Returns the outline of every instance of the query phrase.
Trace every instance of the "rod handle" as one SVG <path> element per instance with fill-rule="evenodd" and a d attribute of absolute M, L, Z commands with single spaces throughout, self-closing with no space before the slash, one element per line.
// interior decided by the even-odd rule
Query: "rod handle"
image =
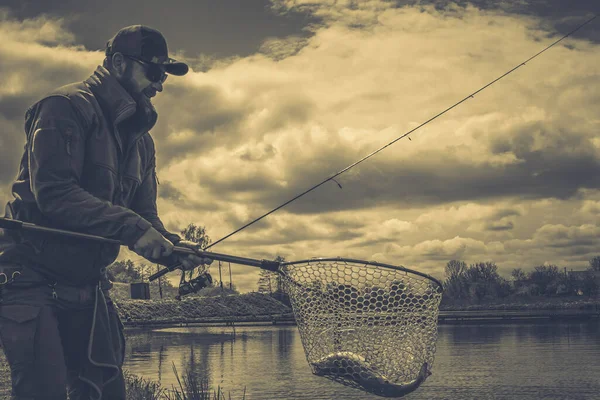
<path fill-rule="evenodd" d="M 14 230 L 18 230 L 22 228 L 23 226 L 23 222 L 18 220 L 8 219 L 9 218 L 0 217 L 0 228 L 3 229 Z"/>
<path fill-rule="evenodd" d="M 192 249 L 183 247 L 175 246 L 173 252 L 169 257 L 160 260 L 160 263 L 164 265 L 169 265 L 168 267 L 150 276 L 148 281 L 152 281 L 178 268 L 175 261 L 177 257 L 176 253 L 187 254 L 195 254 L 201 257 L 218 261 L 229 262 L 244 265 L 257 267 L 274 272 L 278 271 L 280 266 L 280 262 L 262 259 L 262 260 L 233 256 L 229 255 L 204 251 L 196 251 Z M 170 258 L 174 261 L 169 261 Z"/>

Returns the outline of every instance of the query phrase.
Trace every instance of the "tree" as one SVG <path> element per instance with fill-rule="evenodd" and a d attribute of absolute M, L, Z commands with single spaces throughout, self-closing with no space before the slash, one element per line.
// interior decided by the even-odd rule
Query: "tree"
<path fill-rule="evenodd" d="M 529 281 L 538 288 L 537 293 L 535 292 L 532 294 L 543 295 L 554 295 L 564 275 L 559 272 L 558 266 L 552 265 L 542 265 L 534 268 L 534 270 L 529 275 Z"/>
<path fill-rule="evenodd" d="M 142 263 L 137 266 L 138 272 L 139 270 L 140 280 L 143 282 L 146 276 L 150 275 L 149 270 L 150 266 L 147 265 L 143 263 Z"/>
<path fill-rule="evenodd" d="M 285 291 L 283 279 L 282 275 L 279 273 L 273 272 L 275 283 L 275 292 L 279 294 L 283 294 Z M 277 262 L 282 263 L 286 261 L 285 257 L 278 255 L 273 260 Z"/>
<path fill-rule="evenodd" d="M 273 294 L 273 285 L 274 287 L 273 278 L 273 272 L 266 270 L 260 270 L 259 274 L 258 287 L 258 292 L 261 293 L 271 295 Z"/>
<path fill-rule="evenodd" d="M 445 270 L 446 278 L 444 282 L 444 297 L 458 300 L 468 298 L 468 286 L 465 277 L 465 273 L 467 269 L 466 263 L 464 261 L 452 260 L 447 263 Z"/>
<path fill-rule="evenodd" d="M 513 280 L 515 283 L 519 282 L 521 283 L 527 280 L 527 274 L 524 272 L 523 272 L 521 268 L 516 268 L 511 271 L 511 276 Z"/>
<path fill-rule="evenodd" d="M 186 240 L 199 244 L 201 249 L 206 248 L 211 242 L 210 238 L 206 232 L 206 228 L 203 226 L 198 226 L 194 223 L 190 223 L 187 227 L 180 232 L 184 240 Z M 189 271 L 189 275 L 188 279 L 192 279 L 193 275 L 193 270 Z M 184 276 L 185 272 L 182 272 L 182 276 Z"/>
<path fill-rule="evenodd" d="M 114 282 L 119 282 L 130 283 L 137 282 L 141 281 L 141 276 L 138 268 L 132 260 L 128 259 L 123 261 L 117 261 L 110 265 L 107 269 L 107 274 L 110 280 Z"/>
<path fill-rule="evenodd" d="M 282 280 L 282 275 L 277 272 L 274 272 L 266 270 L 261 270 L 259 274 L 258 287 L 258 291 L 261 293 L 267 294 L 281 301 L 285 301 L 286 297 L 283 279 Z M 278 255 L 273 260 L 280 263 L 285 262 L 285 257 Z"/>
<path fill-rule="evenodd" d="M 593 271 L 600 271 L 600 256 L 596 256 L 589 260 L 589 269 Z"/>
<path fill-rule="evenodd" d="M 199 244 L 202 249 L 206 248 L 211 242 L 211 240 L 206 231 L 205 227 L 195 225 L 194 223 L 190 223 L 186 228 L 181 231 L 181 236 L 182 234 L 184 240 L 192 241 Z"/>
<path fill-rule="evenodd" d="M 467 268 L 467 264 L 463 261 L 455 260 L 451 260 L 446 264 L 445 272 L 447 279 L 454 279 L 462 277 Z"/>
<path fill-rule="evenodd" d="M 596 280 L 591 277 L 588 279 L 584 280 L 582 287 L 582 291 L 584 295 L 589 296 L 597 296 L 600 291 L 600 288 Z"/>
<path fill-rule="evenodd" d="M 446 272 L 447 278 L 444 284 L 444 297 L 449 299 L 458 300 L 466 300 L 478 302 L 494 299 L 500 297 L 504 297 L 510 294 L 510 286 L 506 279 L 499 276 L 497 265 L 492 262 L 479 262 L 471 265 L 467 268 L 465 263 L 461 261 L 453 260 L 446 265 Z"/>

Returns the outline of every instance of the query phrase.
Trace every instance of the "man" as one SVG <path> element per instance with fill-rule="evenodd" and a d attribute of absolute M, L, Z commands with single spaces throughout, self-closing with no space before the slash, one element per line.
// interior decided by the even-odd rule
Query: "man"
<path fill-rule="evenodd" d="M 167 231 L 156 213 L 157 185 L 154 144 L 149 132 L 158 117 L 151 100 L 163 87 L 168 74 L 182 76 L 188 72 L 188 65 L 169 58 L 166 41 L 160 32 L 145 26 L 137 25 L 123 28 L 108 42 L 105 61 L 86 81 L 65 86 L 38 101 L 26 112 L 25 130 L 27 139 L 17 178 L 12 186 L 13 199 L 6 206 L 6 217 L 55 228 L 72 230 L 119 240 L 137 253 L 152 261 L 161 261 L 172 254 L 174 244 L 194 248 L 195 244 Z M 125 387 L 121 368 L 124 356 L 124 340 L 121 321 L 108 295 L 110 283 L 106 277 L 106 267 L 117 258 L 119 246 L 78 239 L 23 232 L 18 235 L 6 231 L 0 237 L 0 341 L 11 368 L 13 400 L 50 399 L 80 399 L 125 399 Z M 175 259 L 187 270 L 211 261 L 187 254 Z"/>

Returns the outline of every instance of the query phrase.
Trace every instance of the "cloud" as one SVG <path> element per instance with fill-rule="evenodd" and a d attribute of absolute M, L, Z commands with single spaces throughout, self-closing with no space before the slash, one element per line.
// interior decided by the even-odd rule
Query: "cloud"
<path fill-rule="evenodd" d="M 205 226 L 214 241 L 300 194 L 399 137 L 515 66 L 559 37 L 551 29 L 559 22 L 523 11 L 512 1 L 499 8 L 373 1 L 277 1 L 274 6 L 280 13 L 301 11 L 311 15 L 310 36 L 269 37 L 255 54 L 220 61 L 182 51 L 182 59 L 199 62 L 186 77 L 170 77 L 155 102 L 160 118 L 152 133 L 157 145 L 160 213 L 168 228 L 176 232 L 191 222 Z M 532 267 L 546 261 L 577 267 L 595 252 L 595 225 L 600 222 L 598 116 L 600 51 L 595 41 L 582 34 L 573 36 L 429 124 L 349 170 L 216 246 L 213 250 L 263 259 L 283 255 L 289 260 L 330 256 L 374 259 L 407 266 L 442 276 L 445 262 L 456 257 L 472 262 L 495 260 L 503 272 L 515 267 Z M 24 141 L 22 129 L 24 109 L 52 88 L 86 78 L 102 60 L 102 53 L 82 49 L 61 18 L 40 17 L 18 20 L 6 15 L 0 21 L 0 32 L 7 33 L 0 45 L 0 72 L 5 83 L 0 89 L 0 120 L 5 128 L 1 137 L 1 184 L 7 184 L 14 176 Z M 239 285 L 244 291 L 256 288 L 257 270 L 235 265 Z M 582 18 L 560 22 L 573 28 Z"/>
<path fill-rule="evenodd" d="M 260 187 L 255 199 L 271 208 L 364 156 L 444 108 L 457 93 L 469 94 L 464 88 L 485 83 L 539 48 L 535 21 L 522 17 L 510 17 L 469 8 L 451 13 L 426 10 L 382 8 L 386 3 L 375 2 L 362 10 L 378 16 L 371 30 L 351 29 L 337 20 L 328 27 L 318 30 L 302 50 L 276 63 L 259 55 L 198 76 L 196 81 L 211 85 L 218 97 L 206 103 L 190 102 L 189 114 L 210 125 L 196 128 L 174 110 L 174 121 L 183 121 L 187 128 L 171 134 L 160 146 L 182 163 L 187 154 L 219 159 L 224 148 L 236 157 L 270 148 L 269 168 L 278 171 L 279 179 L 286 186 L 272 185 L 274 192 Z M 553 72 L 556 84 L 541 89 L 532 76 L 547 73 L 545 63 L 531 64 L 521 80 L 500 83 L 486 95 L 414 134 L 412 143 L 405 140 L 339 178 L 346 195 L 332 190 L 291 205 L 295 212 L 326 211 L 343 208 L 363 208 L 387 202 L 428 203 L 509 196 L 570 198 L 582 187 L 597 188 L 597 147 L 594 143 L 595 124 L 590 124 L 591 108 L 583 105 L 595 102 L 594 91 L 583 88 L 596 83 L 597 72 L 591 67 L 598 54 L 583 42 L 576 50 L 558 48 L 548 53 L 547 63 L 560 65 L 563 58 L 574 59 L 573 64 Z M 204 190 L 221 191 L 226 178 L 221 170 L 218 179 L 203 183 Z M 484 57 L 488 42 L 506 36 L 499 48 Z M 463 26 L 486 33 L 483 41 Z M 567 104 L 578 104 L 567 113 L 559 112 Z M 401 28 L 414 21 L 419 23 L 411 31 Z M 221 118 L 214 118 L 204 113 L 207 108 Z M 232 168 L 232 175 L 248 169 Z M 441 37 L 446 39 L 446 46 L 440 46 Z M 217 145 L 215 153 L 206 153 Z"/>
<path fill-rule="evenodd" d="M 0 74 L 2 78 L 0 89 L 0 122 L 3 128 L 0 138 L 0 183 L 5 188 L 16 175 L 18 166 L 23 151 L 26 135 L 23 129 L 25 111 L 44 94 L 58 87 L 77 79 L 84 80 L 101 57 L 96 53 L 85 51 L 82 47 L 75 44 L 73 34 L 64 29 L 65 20 L 61 18 L 51 18 L 44 15 L 20 21 L 13 19 L 8 11 L 0 9 L 0 61 Z M 2 198 L 8 199 L 7 193 L 2 193 Z"/>
<path fill-rule="evenodd" d="M 542 220 L 554 219 L 576 230 L 585 220 L 563 221 L 558 213 L 551 218 L 542 214 L 558 207 L 573 215 L 582 197 L 590 196 L 598 189 L 598 122 L 593 104 L 597 104 L 598 48 L 586 40 L 569 39 L 568 46 L 558 46 L 446 115 L 385 150 L 335 179 L 343 189 L 331 181 L 217 246 L 221 249 L 258 256 L 280 252 L 290 259 L 318 256 L 349 256 L 413 266 L 439 275 L 447 259 L 463 257 L 471 262 L 495 259 L 503 272 L 518 266 L 528 268 L 553 258 L 573 267 L 593 252 L 571 254 L 547 243 L 545 237 L 534 230 Z M 219 238 L 279 205 L 401 135 L 542 49 L 543 45 L 553 39 L 536 18 L 471 7 L 436 10 L 430 7 L 396 8 L 385 2 L 362 3 L 356 8 L 348 8 L 346 3 L 337 2 L 338 9 L 323 7 L 317 13 L 324 23 L 312 27 L 314 35 L 298 50 L 296 41 L 276 43 L 280 57 L 252 56 L 198 76 L 197 82 L 210 85 L 222 94 L 216 108 L 229 107 L 240 111 L 231 125 L 216 128 L 199 158 L 185 147 L 164 165 L 173 185 L 186 195 L 189 213 L 196 209 Z M 356 222 L 351 229 L 329 227 L 325 222 L 333 214 L 339 220 Z M 304 104 L 299 117 L 279 104 Z M 164 203 L 166 218 L 180 213 Z M 272 116 L 287 123 L 270 123 Z M 191 179 L 176 178 L 187 174 Z"/>
<path fill-rule="evenodd" d="M 21 21 L 12 19 L 9 10 L 5 9 L 0 9 L 0 20 L 3 22 L 0 26 L 0 32 L 3 38 L 7 41 L 22 43 L 33 43 L 50 46 L 65 45 L 70 45 L 74 44 L 75 38 L 73 34 L 64 28 L 66 20 L 62 18 L 53 18 L 43 15 Z"/>

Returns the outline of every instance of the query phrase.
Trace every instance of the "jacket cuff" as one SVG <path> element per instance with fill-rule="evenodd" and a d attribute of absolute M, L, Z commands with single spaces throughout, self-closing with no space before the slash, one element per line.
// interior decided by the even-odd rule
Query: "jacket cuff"
<path fill-rule="evenodd" d="M 182 240 L 180 236 L 179 235 L 167 232 L 164 236 L 175 245 L 176 245 Z"/>
<path fill-rule="evenodd" d="M 131 226 L 126 230 L 126 234 L 123 238 L 123 243 L 129 247 L 132 247 L 137 241 L 140 238 L 146 233 L 146 231 L 152 227 L 151 223 L 144 219 L 145 218 L 140 217 L 136 223 L 136 224 Z"/>

